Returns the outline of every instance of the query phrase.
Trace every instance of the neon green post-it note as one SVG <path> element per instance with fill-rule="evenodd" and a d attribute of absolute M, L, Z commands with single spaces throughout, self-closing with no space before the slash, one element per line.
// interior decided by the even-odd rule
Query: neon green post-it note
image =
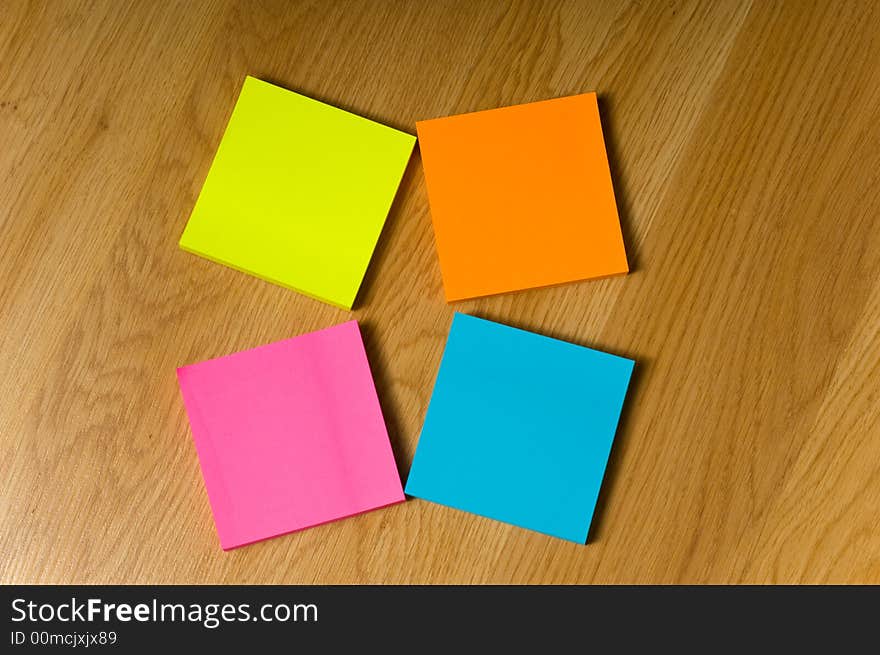
<path fill-rule="evenodd" d="M 180 248 L 336 305 L 351 309 L 414 145 L 416 137 L 248 76 L 242 89 L 204 185 L 180 241 Z"/>

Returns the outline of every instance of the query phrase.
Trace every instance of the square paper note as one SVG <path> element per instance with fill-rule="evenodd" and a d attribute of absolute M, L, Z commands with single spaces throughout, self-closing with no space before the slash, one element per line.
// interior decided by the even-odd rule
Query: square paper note
<path fill-rule="evenodd" d="M 596 93 L 563 98 L 419 122 L 417 128 L 445 291 L 448 301 L 626 273 L 628 268 L 599 116 Z"/>
<path fill-rule="evenodd" d="M 415 142 L 415 137 L 256 79 L 247 77 L 200 195 L 180 241 L 181 248 L 342 307 L 351 308 Z"/>
<path fill-rule="evenodd" d="M 462 314 L 455 315 L 407 484 L 407 494 L 558 537 L 585 544 L 634 361 Z"/>
<path fill-rule="evenodd" d="M 178 369 L 178 377 L 222 548 L 229 549 L 402 501 L 401 485 L 357 323 L 352 321 L 327 329 Z"/>

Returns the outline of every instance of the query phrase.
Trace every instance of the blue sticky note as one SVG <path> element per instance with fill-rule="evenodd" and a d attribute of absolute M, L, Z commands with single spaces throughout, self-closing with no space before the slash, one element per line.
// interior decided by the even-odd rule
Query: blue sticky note
<path fill-rule="evenodd" d="M 579 543 L 585 543 L 634 364 L 631 360 L 456 312 L 405 490 L 409 495 Z"/>

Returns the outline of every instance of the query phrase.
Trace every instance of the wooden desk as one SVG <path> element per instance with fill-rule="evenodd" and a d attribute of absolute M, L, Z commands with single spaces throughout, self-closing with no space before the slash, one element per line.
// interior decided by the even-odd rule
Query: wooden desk
<path fill-rule="evenodd" d="M 254 583 L 577 582 L 585 583 L 880 582 L 880 4 L 873 2 L 327 2 L 10 2 L 0 3 L 0 485 L 0 579 L 4 582 Z M 616 442 L 590 545 L 576 545 L 418 500 L 223 554 L 219 547 L 175 377 L 175 367 L 357 318 L 361 321 L 399 467 L 406 476 L 454 308 L 635 358 L 638 372 Z M 415 120 L 597 89 L 632 270 L 629 276 L 445 305 L 419 157 L 412 160 L 353 312 L 347 313 L 183 252 L 176 247 L 246 72 L 412 132 Z"/>

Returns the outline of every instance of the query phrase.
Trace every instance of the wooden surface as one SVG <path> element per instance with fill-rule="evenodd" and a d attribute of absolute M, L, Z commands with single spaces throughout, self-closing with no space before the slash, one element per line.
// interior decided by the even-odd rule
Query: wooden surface
<path fill-rule="evenodd" d="M 174 583 L 578 582 L 589 583 L 880 582 L 880 4 L 874 2 L 350 2 L 5 2 L 0 7 L 0 581 Z M 175 367 L 357 318 L 361 320 L 399 468 L 407 474 L 454 308 L 631 357 L 639 362 L 588 546 L 579 546 L 418 500 L 230 552 L 220 551 L 175 377 Z M 182 252 L 177 245 L 246 72 L 414 133 L 414 120 L 597 90 L 632 271 L 630 276 L 445 305 L 419 157 L 411 162 L 353 312 L 345 312 Z"/>

